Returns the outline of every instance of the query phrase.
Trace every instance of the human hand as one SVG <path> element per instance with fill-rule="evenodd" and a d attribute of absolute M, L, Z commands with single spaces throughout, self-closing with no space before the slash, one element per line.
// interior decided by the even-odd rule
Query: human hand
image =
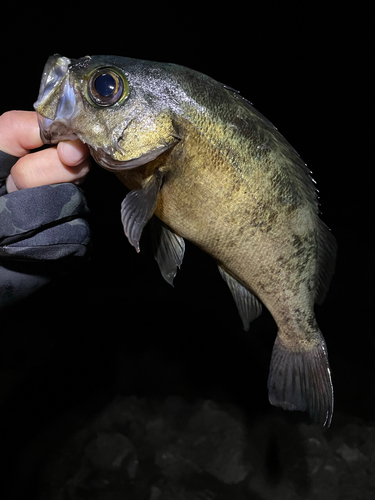
<path fill-rule="evenodd" d="M 80 141 L 65 141 L 47 149 L 31 152 L 31 150 L 42 146 L 36 112 L 11 111 L 0 115 L 0 309 L 30 294 L 59 274 L 76 268 L 76 263 L 80 263 L 89 255 L 90 243 L 90 231 L 87 219 L 89 210 L 82 189 L 74 185 L 82 182 L 89 171 L 90 163 L 88 148 Z"/>
<path fill-rule="evenodd" d="M 9 111 L 0 116 L 0 150 L 4 152 L 20 158 L 13 166 L 6 182 L 8 193 L 21 189 L 50 184 L 69 182 L 75 184 L 81 184 L 90 170 L 90 160 L 88 147 L 79 140 L 71 141 L 62 141 L 56 146 L 35 152 L 30 152 L 30 150 L 38 148 L 43 144 L 39 134 L 39 129 L 36 112 L 28 111 Z"/>

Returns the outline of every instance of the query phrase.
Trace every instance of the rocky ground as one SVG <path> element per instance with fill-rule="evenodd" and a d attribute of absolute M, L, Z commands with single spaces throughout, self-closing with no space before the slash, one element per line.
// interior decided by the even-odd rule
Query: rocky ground
<path fill-rule="evenodd" d="M 95 418 L 81 424 L 79 429 L 67 435 L 68 420 L 62 420 L 60 430 L 55 427 L 35 441 L 24 454 L 21 461 L 25 467 L 33 458 L 33 452 L 41 445 L 50 450 L 44 457 L 38 471 L 38 499 L 43 500 L 239 500 L 356 500 L 369 500 L 375 497 L 375 422 L 367 425 L 361 420 L 348 422 L 344 416 L 337 414 L 334 428 L 326 431 L 314 425 L 290 421 L 281 414 L 271 415 L 254 422 L 247 422 L 243 413 L 233 406 L 222 406 L 206 399 L 191 403 L 182 398 L 172 397 L 162 402 L 133 397 L 117 397 Z M 52 448 L 46 444 L 56 434 L 62 438 Z"/>

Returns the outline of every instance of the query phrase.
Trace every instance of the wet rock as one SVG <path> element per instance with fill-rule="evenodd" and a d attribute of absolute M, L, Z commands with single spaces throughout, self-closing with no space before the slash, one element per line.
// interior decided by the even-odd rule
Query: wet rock
<path fill-rule="evenodd" d="M 251 469 L 250 463 L 244 461 L 243 454 L 245 449 L 246 437 L 245 429 L 241 423 L 225 411 L 221 410 L 212 401 L 204 401 L 198 411 L 194 413 L 188 421 L 186 427 L 176 441 L 157 453 L 156 462 L 166 474 L 170 476 L 170 470 L 180 463 L 183 471 L 189 470 L 200 473 L 205 472 L 211 474 L 216 478 L 226 484 L 236 484 L 243 480 Z M 174 473 L 177 478 L 178 474 Z"/>
<path fill-rule="evenodd" d="M 287 423 L 282 417 L 267 419 L 254 429 L 254 439 L 259 453 L 257 470 L 249 479 L 249 490 L 259 494 L 261 499 L 315 500 L 328 499 L 333 500 L 337 499 L 337 471 L 332 452 L 322 429 L 314 425 Z"/>
<path fill-rule="evenodd" d="M 85 457 L 91 462 L 94 468 L 106 470 L 116 470 L 120 469 L 125 459 L 130 455 L 134 454 L 134 447 L 128 438 L 119 433 L 99 433 L 97 437 L 92 440 L 84 450 Z M 136 466 L 134 466 L 129 468 L 129 476 L 134 478 Z M 138 460 L 134 459 L 132 463 L 136 464 Z"/>

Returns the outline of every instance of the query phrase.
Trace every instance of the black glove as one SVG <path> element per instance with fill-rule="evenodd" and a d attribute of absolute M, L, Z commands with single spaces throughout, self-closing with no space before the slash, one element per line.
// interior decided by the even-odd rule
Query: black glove
<path fill-rule="evenodd" d="M 28 295 L 50 280 L 56 274 L 70 270 L 87 255 L 90 245 L 90 232 L 88 224 L 84 218 L 89 212 L 82 190 L 71 183 L 48 185 L 13 192 L 6 195 L 5 180 L 17 158 L 0 151 L 0 309 L 4 306 Z"/>

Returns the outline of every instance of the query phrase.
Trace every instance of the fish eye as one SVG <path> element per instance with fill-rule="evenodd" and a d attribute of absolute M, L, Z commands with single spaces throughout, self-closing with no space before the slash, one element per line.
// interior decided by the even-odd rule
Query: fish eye
<path fill-rule="evenodd" d="M 121 74 L 117 69 L 109 68 L 100 68 L 93 73 L 89 78 L 87 87 L 88 95 L 93 103 L 101 107 L 106 107 L 114 105 L 123 99 L 128 95 L 128 83 L 124 75 Z"/>

